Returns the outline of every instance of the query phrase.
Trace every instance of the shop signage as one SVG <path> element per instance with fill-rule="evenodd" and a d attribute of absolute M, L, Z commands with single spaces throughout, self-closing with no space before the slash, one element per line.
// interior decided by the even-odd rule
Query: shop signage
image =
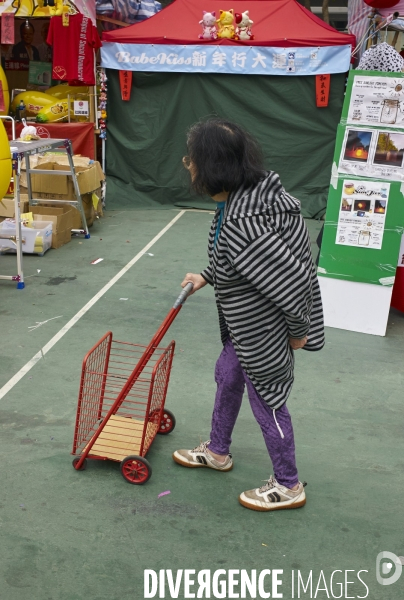
<path fill-rule="evenodd" d="M 156 72 L 184 72 L 276 75 L 292 76 L 329 74 L 343 72 L 349 70 L 351 46 L 346 46 L 289 48 L 252 46 L 190 45 L 123 44 L 105 42 L 101 49 L 102 67 L 122 70 Z"/>
<path fill-rule="evenodd" d="M 80 100 L 78 101 L 74 101 L 74 115 L 83 116 L 88 116 L 89 114 L 89 102 Z"/>

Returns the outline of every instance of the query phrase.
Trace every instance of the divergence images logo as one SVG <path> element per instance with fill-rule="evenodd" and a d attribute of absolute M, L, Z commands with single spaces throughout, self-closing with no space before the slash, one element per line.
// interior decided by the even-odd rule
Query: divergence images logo
<path fill-rule="evenodd" d="M 376 577 L 379 584 L 384 585 L 390 585 L 398 581 L 402 573 L 402 565 L 404 562 L 404 557 L 399 557 L 392 553 L 384 550 L 383 552 L 379 553 L 376 560 Z M 386 575 L 390 575 L 387 578 Z"/>

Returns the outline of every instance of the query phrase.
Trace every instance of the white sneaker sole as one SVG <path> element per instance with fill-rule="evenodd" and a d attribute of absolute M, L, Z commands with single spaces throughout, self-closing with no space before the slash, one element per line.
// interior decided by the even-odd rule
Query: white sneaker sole
<path fill-rule="evenodd" d="M 303 507 L 306 503 L 306 497 L 304 493 L 295 499 L 288 501 L 281 502 L 277 503 L 271 503 L 263 501 L 258 500 L 254 500 L 246 496 L 243 492 L 239 497 L 239 501 L 241 505 L 252 510 L 265 512 L 277 510 L 288 509 L 293 509 Z"/>
<path fill-rule="evenodd" d="M 187 460 L 184 456 L 180 455 L 176 450 L 172 456 L 174 461 L 182 466 L 189 468 L 210 468 L 210 469 L 222 472 L 227 472 L 233 469 L 233 463 L 232 463 L 224 468 L 218 468 L 213 466 L 209 464 L 203 464 Z"/>

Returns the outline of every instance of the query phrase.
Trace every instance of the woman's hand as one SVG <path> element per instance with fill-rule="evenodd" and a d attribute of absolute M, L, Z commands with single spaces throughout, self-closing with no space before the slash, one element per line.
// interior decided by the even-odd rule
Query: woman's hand
<path fill-rule="evenodd" d="M 307 342 L 308 340 L 307 336 L 301 339 L 291 338 L 290 336 L 289 340 L 290 346 L 291 346 L 293 350 L 297 350 L 303 348 Z"/>
<path fill-rule="evenodd" d="M 187 284 L 191 282 L 194 286 L 192 292 L 188 295 L 191 295 L 203 287 L 207 284 L 207 281 L 200 275 L 199 274 L 187 273 L 182 283 L 181 282 L 181 287 L 184 288 Z"/>

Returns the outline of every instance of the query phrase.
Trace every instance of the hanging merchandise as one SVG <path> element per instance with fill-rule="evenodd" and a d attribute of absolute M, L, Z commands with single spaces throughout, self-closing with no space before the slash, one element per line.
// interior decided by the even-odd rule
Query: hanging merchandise
<path fill-rule="evenodd" d="M 348 31 L 352 34 L 356 36 L 356 43 L 357 45 L 355 54 L 359 58 L 366 49 L 366 45 L 367 37 L 372 27 L 372 22 L 370 18 L 373 12 L 372 8 L 365 4 L 363 0 L 350 0 L 348 3 Z"/>
<path fill-rule="evenodd" d="M 377 11 L 380 15 L 384 17 L 388 17 L 393 13 L 398 13 L 399 15 L 403 15 L 404 13 L 404 0 L 399 0 L 392 6 L 390 3 L 390 6 L 382 6 L 382 4 L 379 0 L 379 6 L 377 6 Z"/>
<path fill-rule="evenodd" d="M 57 80 L 62 80 L 67 81 L 72 85 L 82 84 L 89 85 L 95 85 L 94 66 L 94 51 L 101 47 L 101 42 L 96 28 L 90 19 L 81 14 L 76 14 L 68 17 L 68 26 L 63 25 L 63 17 L 57 15 L 51 19 L 49 31 L 47 39 L 47 43 L 53 46 L 53 78 Z"/>
<path fill-rule="evenodd" d="M 157 14 L 162 8 L 161 3 L 157 0 L 96 0 L 96 8 L 97 14 L 104 15 L 130 25 L 143 21 Z M 112 23 L 104 23 L 104 29 L 111 31 L 119 26 Z"/>
<path fill-rule="evenodd" d="M 107 114 L 106 110 L 107 106 L 107 79 L 105 71 L 102 67 L 97 72 L 98 85 L 100 86 L 100 92 L 98 110 L 99 119 L 100 139 L 105 140 L 107 139 L 106 122 Z"/>
<path fill-rule="evenodd" d="M 359 70 L 368 70 L 386 72 L 395 72 L 400 73 L 404 68 L 404 60 L 396 50 L 384 41 L 383 43 L 371 47 L 363 54 L 358 67 Z"/>

